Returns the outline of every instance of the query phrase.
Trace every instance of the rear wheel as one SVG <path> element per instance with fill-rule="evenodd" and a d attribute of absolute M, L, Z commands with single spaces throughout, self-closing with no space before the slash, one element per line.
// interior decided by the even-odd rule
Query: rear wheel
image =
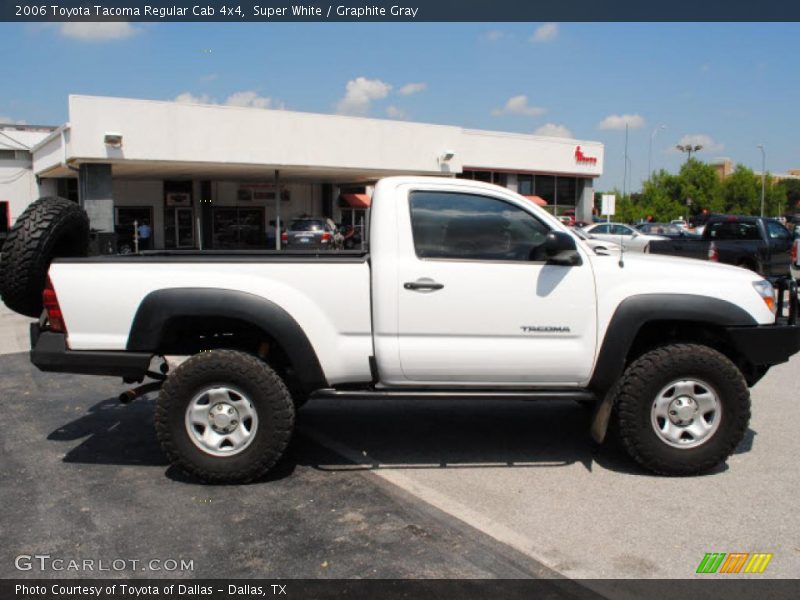
<path fill-rule="evenodd" d="M 294 405 L 289 391 L 279 376 L 266 363 L 251 355 L 233 350 L 213 350 L 198 354 L 179 365 L 162 387 L 156 410 L 156 432 L 163 449 L 173 464 L 201 480 L 214 483 L 241 483 L 251 481 L 266 474 L 278 461 L 288 445 L 294 426 Z"/>
<path fill-rule="evenodd" d="M 650 351 L 633 362 L 625 372 L 617 388 L 616 405 L 620 436 L 628 453 L 644 467 L 656 473 L 670 475 L 692 475 L 708 471 L 728 458 L 742 439 L 747 428 L 750 416 L 750 399 L 747 385 L 740 371 L 726 356 L 709 347 L 692 344 L 675 344 Z"/>

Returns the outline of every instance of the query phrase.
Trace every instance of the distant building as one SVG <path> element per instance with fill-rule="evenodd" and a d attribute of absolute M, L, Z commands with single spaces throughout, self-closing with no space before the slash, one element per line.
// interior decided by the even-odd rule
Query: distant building
<path fill-rule="evenodd" d="M 52 133 L 56 127 L 18 124 L 0 124 L 0 240 L 1 242 L 9 226 L 30 201 L 40 195 L 35 175 L 32 168 L 33 161 L 32 148 Z"/>
<path fill-rule="evenodd" d="M 720 180 L 723 180 L 733 173 L 735 166 L 731 158 L 721 157 L 712 160 L 708 163 L 715 171 Z M 785 173 L 774 173 L 768 171 L 768 175 L 771 177 L 772 183 L 777 183 L 784 180 L 800 180 L 800 169 L 790 169 Z M 760 177 L 762 171 L 754 171 L 754 174 Z"/>
<path fill-rule="evenodd" d="M 708 163 L 715 171 L 720 180 L 724 180 L 726 178 L 732 173 L 734 169 L 732 159 L 725 157 L 721 157 L 719 158 L 713 159 Z"/>

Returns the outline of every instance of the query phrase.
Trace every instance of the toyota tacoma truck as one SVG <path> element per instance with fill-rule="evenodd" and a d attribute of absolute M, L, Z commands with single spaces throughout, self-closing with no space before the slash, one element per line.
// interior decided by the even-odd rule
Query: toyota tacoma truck
<path fill-rule="evenodd" d="M 600 443 L 612 418 L 628 454 L 649 471 L 670 476 L 702 473 L 725 461 L 744 437 L 751 411 L 749 389 L 774 365 L 785 361 L 800 349 L 796 287 L 787 279 L 777 297 L 773 285 L 748 269 L 686 259 L 618 253 L 596 253 L 550 214 L 510 190 L 484 183 L 448 178 L 402 177 L 382 179 L 375 188 L 370 216 L 368 252 L 246 252 L 156 251 L 124 256 L 84 256 L 87 220 L 79 206 L 60 199 L 39 199 L 14 226 L 3 254 L 0 291 L 9 307 L 41 318 L 31 326 L 31 361 L 42 371 L 118 376 L 131 383 L 149 380 L 130 395 L 159 389 L 154 418 L 158 439 L 172 463 L 206 482 L 245 482 L 261 477 L 278 462 L 291 438 L 298 407 L 308 399 L 456 398 L 559 399 L 595 404 L 591 435 Z"/>

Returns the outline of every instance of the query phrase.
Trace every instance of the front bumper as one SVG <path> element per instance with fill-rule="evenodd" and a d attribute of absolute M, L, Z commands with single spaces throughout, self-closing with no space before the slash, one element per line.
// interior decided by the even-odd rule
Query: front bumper
<path fill-rule="evenodd" d="M 788 361 L 791 356 L 800 351 L 800 326 L 787 324 L 776 323 L 775 325 L 768 325 L 748 327 L 733 327 L 727 329 L 730 338 L 738 352 L 751 364 L 757 366 L 771 366 Z"/>
<path fill-rule="evenodd" d="M 43 372 L 60 372 L 81 374 L 118 376 L 131 381 L 141 381 L 147 372 L 151 359 L 151 354 L 122 351 L 74 351 L 67 348 L 65 334 L 44 330 L 39 322 L 30 325 L 31 348 L 30 357 L 33 364 Z"/>
<path fill-rule="evenodd" d="M 763 367 L 783 363 L 800 350 L 800 328 L 797 324 L 800 307 L 797 283 L 791 277 L 783 277 L 775 281 L 777 296 L 777 319 L 775 324 L 749 327 L 733 327 L 726 329 L 736 349 L 751 365 Z"/>

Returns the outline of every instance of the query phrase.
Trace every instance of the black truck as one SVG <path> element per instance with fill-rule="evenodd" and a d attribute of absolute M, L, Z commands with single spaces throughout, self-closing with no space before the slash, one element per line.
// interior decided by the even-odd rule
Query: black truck
<path fill-rule="evenodd" d="M 645 248 L 645 252 L 701 259 L 735 265 L 749 269 L 769 278 L 781 277 L 788 274 L 791 258 L 792 235 L 786 227 L 775 219 L 747 216 L 725 215 L 716 215 L 709 218 L 699 239 L 672 239 L 652 242 Z"/>

